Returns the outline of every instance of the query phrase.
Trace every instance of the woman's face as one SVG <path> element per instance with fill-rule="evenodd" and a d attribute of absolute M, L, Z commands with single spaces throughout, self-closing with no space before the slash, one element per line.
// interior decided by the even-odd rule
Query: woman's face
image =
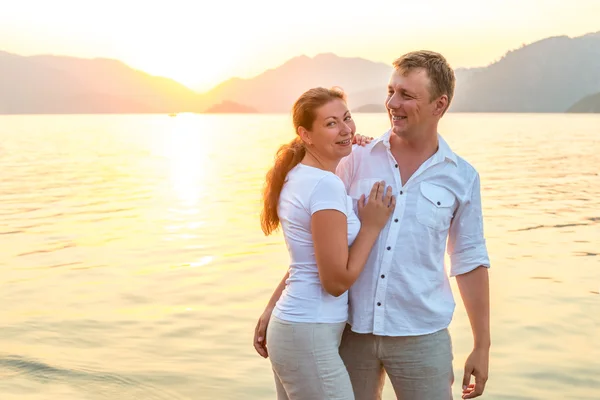
<path fill-rule="evenodd" d="M 335 99 L 316 109 L 316 118 L 310 130 L 306 132 L 306 138 L 302 138 L 309 144 L 309 148 L 314 151 L 321 157 L 331 160 L 339 160 L 351 153 L 352 147 L 352 139 L 356 131 L 356 127 L 345 102 L 340 99 Z"/>

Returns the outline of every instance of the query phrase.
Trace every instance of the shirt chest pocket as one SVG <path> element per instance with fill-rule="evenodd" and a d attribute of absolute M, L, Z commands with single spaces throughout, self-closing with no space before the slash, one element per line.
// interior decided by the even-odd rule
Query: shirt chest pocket
<path fill-rule="evenodd" d="M 447 230 L 450 226 L 453 215 L 455 202 L 456 200 L 454 194 L 447 189 L 427 182 L 421 182 L 417 202 L 417 220 L 422 224 L 436 230 Z"/>

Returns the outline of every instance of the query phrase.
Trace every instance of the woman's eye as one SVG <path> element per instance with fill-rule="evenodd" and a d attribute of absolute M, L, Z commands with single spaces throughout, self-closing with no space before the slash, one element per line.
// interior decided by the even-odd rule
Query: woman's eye
<path fill-rule="evenodd" d="M 347 116 L 345 119 L 345 121 L 351 120 L 352 119 L 351 116 Z"/>

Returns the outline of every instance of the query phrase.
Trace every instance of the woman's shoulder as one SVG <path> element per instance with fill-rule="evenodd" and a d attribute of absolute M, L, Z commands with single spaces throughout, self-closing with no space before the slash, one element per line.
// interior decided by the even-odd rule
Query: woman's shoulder
<path fill-rule="evenodd" d="M 286 184 L 289 190 L 305 193 L 309 197 L 316 192 L 320 192 L 324 191 L 329 192 L 333 191 L 335 192 L 346 193 L 345 187 L 343 181 L 335 174 L 329 171 L 309 166 L 303 164 L 299 164 L 290 171 Z"/>
<path fill-rule="evenodd" d="M 345 191 L 345 187 L 343 181 L 333 172 L 304 165 L 301 168 L 301 173 L 303 173 L 305 177 L 313 182 L 315 188 L 325 186 L 337 188 L 339 190 Z"/>
<path fill-rule="evenodd" d="M 293 168 L 288 175 L 288 179 L 301 180 L 306 182 L 311 181 L 315 183 L 315 184 L 321 182 L 321 181 L 330 183 L 336 181 L 342 182 L 337 175 L 329 171 L 324 170 L 319 168 L 313 167 L 303 164 L 299 164 Z"/>

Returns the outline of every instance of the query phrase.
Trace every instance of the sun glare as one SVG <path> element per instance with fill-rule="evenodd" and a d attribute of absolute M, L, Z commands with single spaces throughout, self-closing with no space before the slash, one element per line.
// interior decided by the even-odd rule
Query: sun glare
<path fill-rule="evenodd" d="M 250 78 L 302 54 L 311 56 L 325 52 L 389 63 L 402 52 L 422 48 L 431 48 L 442 52 L 455 67 L 483 66 L 502 56 L 507 51 L 542 38 L 562 34 L 576 36 L 597 30 L 600 4 L 597 0 L 568 1 L 564 0 L 494 0 L 486 2 L 471 0 L 430 0 L 402 5 L 399 24 L 385 22 L 384 16 L 397 8 L 397 2 L 373 1 L 350 7 L 339 1 L 306 0 L 290 14 L 284 2 L 261 0 L 253 2 L 196 2 L 189 0 L 170 0 L 168 8 L 159 2 L 145 2 L 142 8 L 138 1 L 107 0 L 91 12 L 87 2 L 72 0 L 57 0 L 50 2 L 37 1 L 33 11 L 29 1 L 13 2 L 0 13 L 0 36 L 6 39 L 0 50 L 22 55 L 51 54 L 90 58 L 98 57 L 118 59 L 132 67 L 154 75 L 171 78 L 197 91 L 203 92 L 233 77 Z"/>
<path fill-rule="evenodd" d="M 206 65 L 192 58 L 186 61 L 181 60 L 183 57 L 179 54 L 178 58 L 160 59 L 160 58 L 143 62 L 144 70 L 153 75 L 162 76 L 167 77 L 176 81 L 195 91 L 203 92 L 218 84 L 221 80 L 225 80 L 220 71 L 226 69 L 226 66 L 217 62 Z"/>
<path fill-rule="evenodd" d="M 140 69 L 152 75 L 168 77 L 184 85 L 193 90 L 200 92 L 208 91 L 213 87 L 226 80 L 232 77 L 235 73 L 234 67 L 238 61 L 233 55 L 224 55 L 223 57 L 208 59 L 201 49 L 185 51 L 179 51 L 182 49 L 171 49 L 166 53 L 158 53 L 140 48 L 136 54 L 130 54 L 128 58 L 129 65 L 135 68 Z"/>
<path fill-rule="evenodd" d="M 181 202 L 190 207 L 196 206 L 202 196 L 204 186 L 206 183 L 206 172 L 209 170 L 208 159 L 206 152 L 207 147 L 202 145 L 202 135 L 199 134 L 200 130 L 198 122 L 198 116 L 191 114 L 179 114 L 176 118 L 172 132 L 168 138 L 166 150 L 166 155 L 170 162 L 170 178 L 174 192 Z"/>

